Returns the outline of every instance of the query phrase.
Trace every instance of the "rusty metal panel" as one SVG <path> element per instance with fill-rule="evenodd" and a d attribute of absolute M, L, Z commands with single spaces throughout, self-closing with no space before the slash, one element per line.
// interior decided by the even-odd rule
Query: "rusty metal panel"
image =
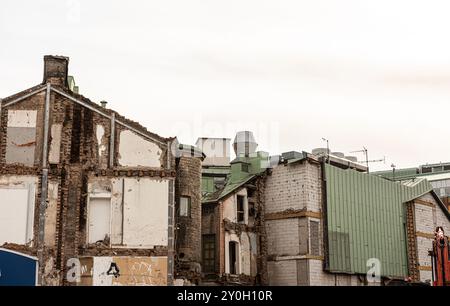
<path fill-rule="evenodd" d="M 428 182 L 421 180 L 400 183 L 387 180 L 380 177 L 351 170 L 345 170 L 325 164 L 327 203 L 328 261 L 328 269 L 332 272 L 359 273 L 366 274 L 368 270 L 367 259 L 376 258 L 381 261 L 381 276 L 403 277 L 407 275 L 407 262 L 406 239 L 404 224 L 405 220 L 404 203 L 420 196 L 428 192 L 432 189 Z"/>

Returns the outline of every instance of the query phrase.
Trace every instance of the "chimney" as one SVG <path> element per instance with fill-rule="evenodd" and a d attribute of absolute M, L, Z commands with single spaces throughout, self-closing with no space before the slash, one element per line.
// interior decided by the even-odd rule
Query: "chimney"
<path fill-rule="evenodd" d="M 68 87 L 68 68 L 69 58 L 62 56 L 57 56 L 46 55 L 44 58 L 44 78 L 43 82 L 44 84 L 49 82 L 53 85 L 59 86 Z"/>
<path fill-rule="evenodd" d="M 106 108 L 106 106 L 108 102 L 106 101 L 101 101 L 100 103 L 103 108 Z"/>

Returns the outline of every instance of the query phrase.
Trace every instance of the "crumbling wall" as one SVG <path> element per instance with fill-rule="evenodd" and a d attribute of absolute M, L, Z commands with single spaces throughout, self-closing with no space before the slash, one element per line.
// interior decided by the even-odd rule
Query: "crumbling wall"
<path fill-rule="evenodd" d="M 155 143 L 140 136 L 137 142 L 140 148 L 131 148 L 135 135 L 127 127 L 117 124 L 114 142 L 114 152 L 110 152 L 111 132 L 111 119 L 97 113 L 89 108 L 95 108 L 110 116 L 114 115 L 112 111 L 101 107 L 81 96 L 68 91 L 62 70 L 58 68 L 64 66 L 67 73 L 67 59 L 53 59 L 46 57 L 45 80 L 60 87 L 54 88 L 73 96 L 89 106 L 85 107 L 53 91 L 50 95 L 47 153 L 48 165 L 48 186 L 42 186 L 42 176 L 44 172 L 42 158 L 44 143 L 44 110 L 46 98 L 46 90 L 30 96 L 17 103 L 4 107 L 8 103 L 43 87 L 40 85 L 7 98 L 2 101 L 0 120 L 0 181 L 9 179 L 9 176 L 28 176 L 33 178 L 32 192 L 19 191 L 14 195 L 20 202 L 26 198 L 29 211 L 26 217 L 27 237 L 17 242 L 24 244 L 8 244 L 7 247 L 15 247 L 36 255 L 39 229 L 39 209 L 41 198 L 47 198 L 45 221 L 42 262 L 43 284 L 59 284 L 66 283 L 64 279 L 67 269 L 66 263 L 69 258 L 77 257 L 81 253 L 105 253 L 112 252 L 112 248 L 105 249 L 101 246 L 92 248 L 86 245 L 88 208 L 88 180 L 92 175 L 106 177 L 112 180 L 112 188 L 128 186 L 119 184 L 120 180 L 130 182 L 130 187 L 111 196 L 115 208 L 127 211 L 135 216 L 139 215 L 135 207 L 124 207 L 125 201 L 118 201 L 118 195 L 139 198 L 138 206 L 145 202 L 143 198 L 153 198 L 154 212 L 144 208 L 143 216 L 149 216 L 148 220 L 132 223 L 124 222 L 124 226 L 132 227 L 138 225 L 145 226 L 145 231 L 139 231 L 135 228 L 128 231 L 136 233 L 125 239 L 130 241 L 127 246 L 132 248 L 113 251 L 119 254 L 166 256 L 171 264 L 171 255 L 169 251 L 168 230 L 169 207 L 173 202 L 173 184 L 175 172 L 167 168 L 174 169 L 175 162 L 166 146 L 167 140 L 145 130 L 142 126 L 115 113 L 116 119 L 154 139 Z M 14 188 L 7 186 L 9 199 L 21 183 L 13 181 Z M 123 244 L 124 237 L 116 234 L 115 239 Z M 41 194 L 42 187 L 48 187 L 46 196 Z M 119 159 L 126 161 L 122 166 Z M 138 196 L 133 190 L 139 189 Z M 141 164 L 136 158 L 144 160 Z M 143 236 L 147 241 L 141 243 Z M 149 155 L 153 164 L 149 164 Z M 136 204 L 133 199 L 127 201 Z"/>
<path fill-rule="evenodd" d="M 16 103 L 6 107 L 3 106 L 1 110 L 0 129 L 0 164 L 13 164 L 32 167 L 40 164 L 41 159 L 42 145 L 43 125 L 43 107 L 46 93 L 42 92 L 25 99 L 19 103 Z M 10 100 L 4 100 L 4 104 Z"/>

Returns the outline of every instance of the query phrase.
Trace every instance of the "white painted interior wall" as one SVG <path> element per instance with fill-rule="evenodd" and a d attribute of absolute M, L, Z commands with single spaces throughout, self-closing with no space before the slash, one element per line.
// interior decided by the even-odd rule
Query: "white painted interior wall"
<path fill-rule="evenodd" d="M 123 235 L 124 245 L 137 248 L 146 248 L 156 246 L 168 246 L 168 208 L 169 180 L 157 180 L 149 178 L 133 179 L 135 178 L 126 178 L 124 188 L 125 192 L 124 197 L 124 224 Z"/>
<path fill-rule="evenodd" d="M 0 180 L 0 246 L 6 242 L 20 244 L 27 244 L 31 242 L 33 238 L 34 215 L 35 205 L 37 178 L 30 176 L 2 176 Z"/>
<path fill-rule="evenodd" d="M 152 142 L 146 140 L 133 132 L 128 130 L 125 130 L 120 133 L 119 154 L 118 162 L 120 166 L 133 167 L 152 167 L 159 168 L 162 166 L 161 159 L 162 150 L 158 145 Z"/>

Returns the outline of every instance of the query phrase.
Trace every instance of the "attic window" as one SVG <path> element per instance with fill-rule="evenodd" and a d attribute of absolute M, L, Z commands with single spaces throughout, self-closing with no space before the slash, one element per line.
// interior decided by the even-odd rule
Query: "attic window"
<path fill-rule="evenodd" d="M 241 170 L 244 172 L 249 172 L 249 165 L 245 163 L 242 163 L 241 166 Z"/>

